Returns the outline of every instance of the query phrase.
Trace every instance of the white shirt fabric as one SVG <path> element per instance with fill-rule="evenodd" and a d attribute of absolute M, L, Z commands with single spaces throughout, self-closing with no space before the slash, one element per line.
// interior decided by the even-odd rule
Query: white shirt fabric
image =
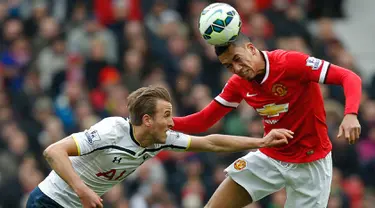
<path fill-rule="evenodd" d="M 189 146 L 191 141 L 190 136 L 182 133 L 171 131 L 167 132 L 166 144 L 155 144 L 146 148 L 141 147 L 134 137 L 132 126 L 129 121 L 121 117 L 110 117 L 102 120 L 83 132 L 71 134 L 76 143 L 78 150 L 79 156 L 69 157 L 76 172 L 85 183 L 89 187 L 100 196 L 107 192 L 111 188 L 122 181 L 129 175 L 135 171 L 143 162 L 153 157 L 163 150 L 185 151 Z M 64 207 L 82 207 L 79 198 L 71 188 L 55 171 L 51 171 L 48 177 L 38 185 L 41 191 L 59 204 Z"/>

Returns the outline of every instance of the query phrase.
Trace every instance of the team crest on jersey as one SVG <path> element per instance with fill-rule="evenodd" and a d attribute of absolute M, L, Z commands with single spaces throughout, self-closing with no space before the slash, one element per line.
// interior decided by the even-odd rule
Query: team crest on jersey
<path fill-rule="evenodd" d="M 94 131 L 87 131 L 86 130 L 85 135 L 87 138 L 87 142 L 91 145 L 96 141 L 100 141 L 101 139 L 97 130 L 92 130 Z"/>
<path fill-rule="evenodd" d="M 236 170 L 241 170 L 245 168 L 246 166 L 246 161 L 242 159 L 238 159 L 236 162 L 235 160 L 234 167 Z"/>
<path fill-rule="evenodd" d="M 322 63 L 322 60 L 318 59 L 314 57 L 309 57 L 306 61 L 306 66 L 308 66 L 312 68 L 312 70 L 316 70 L 319 69 Z"/>
<path fill-rule="evenodd" d="M 281 97 L 286 95 L 287 93 L 287 87 L 281 84 L 274 84 L 272 88 L 272 90 L 273 94 L 277 96 L 281 96 Z"/>

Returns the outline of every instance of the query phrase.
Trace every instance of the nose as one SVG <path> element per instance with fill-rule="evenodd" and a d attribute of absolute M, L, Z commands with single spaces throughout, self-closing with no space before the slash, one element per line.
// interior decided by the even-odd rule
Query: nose
<path fill-rule="evenodd" d="M 174 124 L 174 122 L 172 118 L 171 118 L 168 123 L 168 128 L 171 128 L 169 129 L 173 128 Z"/>
<path fill-rule="evenodd" d="M 236 75 L 237 74 L 241 71 L 242 68 L 240 64 L 233 64 L 233 71 Z"/>

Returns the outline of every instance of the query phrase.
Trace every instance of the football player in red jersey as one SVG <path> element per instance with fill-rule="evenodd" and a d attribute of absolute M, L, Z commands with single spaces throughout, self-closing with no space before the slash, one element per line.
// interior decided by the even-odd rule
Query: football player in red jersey
<path fill-rule="evenodd" d="M 265 134 L 276 128 L 286 128 L 295 132 L 293 140 L 287 145 L 280 147 L 262 148 L 255 152 L 251 152 L 236 161 L 226 169 L 228 176 L 218 188 L 206 206 L 211 208 L 242 207 L 252 202 L 256 201 L 285 187 L 287 194 L 287 199 L 285 207 L 326 207 L 328 202 L 332 175 L 331 143 L 328 136 L 323 99 L 319 87 L 319 83 L 339 85 L 343 86 L 346 98 L 345 115 L 339 128 L 338 139 L 347 139 L 351 145 L 359 138 L 361 129 L 357 116 L 361 95 L 361 78 L 349 70 L 299 52 L 279 50 L 270 52 L 258 50 L 245 35 L 240 34 L 236 41 L 227 46 L 215 47 L 216 52 L 221 63 L 233 73 L 223 90 L 209 105 L 199 112 L 188 116 L 174 118 L 174 130 L 189 133 L 196 133 L 205 131 L 237 106 L 243 100 L 253 107 L 263 119 Z"/>

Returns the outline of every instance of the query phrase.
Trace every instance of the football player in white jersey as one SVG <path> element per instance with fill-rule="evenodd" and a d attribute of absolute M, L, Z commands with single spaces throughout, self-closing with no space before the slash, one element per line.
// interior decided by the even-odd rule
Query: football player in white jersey
<path fill-rule="evenodd" d="M 51 145 L 44 152 L 44 156 L 53 169 L 47 178 L 38 185 L 31 193 L 27 203 L 27 208 L 56 207 L 82 207 L 86 208 L 103 207 L 101 196 L 118 183 L 122 181 L 146 160 L 154 156 L 162 150 L 222 152 L 242 151 L 257 148 L 287 144 L 287 138 L 292 138 L 293 132 L 285 129 L 276 129 L 261 139 L 256 138 L 221 135 L 210 135 L 201 137 L 191 136 L 169 130 L 173 126 L 171 98 L 167 90 L 161 87 L 143 87 L 130 94 L 128 98 L 128 106 L 130 114 L 130 120 L 119 117 L 112 117 L 106 118 L 94 125 L 90 129 L 74 134 Z"/>

